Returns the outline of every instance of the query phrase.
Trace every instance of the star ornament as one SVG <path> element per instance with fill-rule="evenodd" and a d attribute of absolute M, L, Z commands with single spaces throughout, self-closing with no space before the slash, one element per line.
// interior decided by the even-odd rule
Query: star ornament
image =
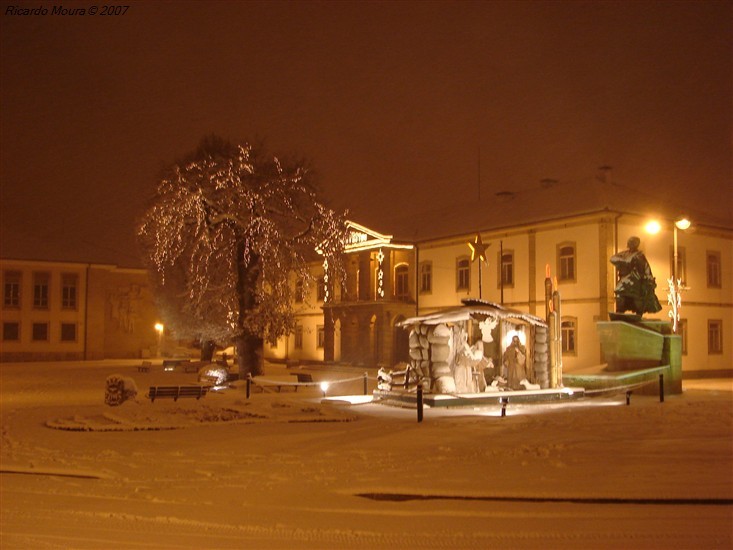
<path fill-rule="evenodd" d="M 491 244 L 483 244 L 480 234 L 477 234 L 473 242 L 469 242 L 467 243 L 471 251 L 471 262 L 475 261 L 477 258 L 483 261 L 488 263 L 486 254 L 486 250 Z"/>

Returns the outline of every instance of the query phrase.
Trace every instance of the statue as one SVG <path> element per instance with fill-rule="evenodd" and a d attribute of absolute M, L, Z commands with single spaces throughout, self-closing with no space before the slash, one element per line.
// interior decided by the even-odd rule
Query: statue
<path fill-rule="evenodd" d="M 615 289 L 616 301 L 616 313 L 631 311 L 640 317 L 645 313 L 658 313 L 662 308 L 655 294 L 656 282 L 646 257 L 638 248 L 640 244 L 640 238 L 633 236 L 627 240 L 628 249 L 613 255 L 610 261 L 616 268 L 620 277 Z"/>
<path fill-rule="evenodd" d="M 527 373 L 526 369 L 527 351 L 525 346 L 521 344 L 519 337 L 515 335 L 512 338 L 511 344 L 507 347 L 503 355 L 503 362 L 507 370 L 508 386 L 513 390 L 522 390 L 522 381 L 527 381 Z"/>

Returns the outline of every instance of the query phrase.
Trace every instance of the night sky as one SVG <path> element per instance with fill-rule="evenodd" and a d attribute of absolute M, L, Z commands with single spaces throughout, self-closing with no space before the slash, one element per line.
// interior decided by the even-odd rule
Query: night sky
<path fill-rule="evenodd" d="M 310 158 L 318 173 L 321 186 L 334 206 L 350 208 L 352 217 L 387 234 L 396 218 L 451 204 L 458 210 L 476 196 L 479 183 L 485 198 L 498 191 L 536 188 L 543 177 L 576 182 L 595 175 L 600 165 L 613 165 L 613 178 L 625 185 L 667 195 L 729 221 L 732 217 L 732 2 L 235 2 L 124 2 L 131 7 L 122 16 L 52 15 L 53 6 L 90 8 L 93 2 L 4 2 L 0 3 L 2 256 L 98 261 L 137 266 L 134 229 L 153 192 L 160 170 L 196 147 L 202 136 L 213 133 L 235 140 L 263 138 L 271 152 Z M 46 6 L 48 15 L 11 15 L 7 8 Z"/>

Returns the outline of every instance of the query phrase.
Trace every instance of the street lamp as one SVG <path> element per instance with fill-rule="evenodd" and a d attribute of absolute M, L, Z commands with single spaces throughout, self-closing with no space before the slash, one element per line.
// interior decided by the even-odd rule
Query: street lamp
<path fill-rule="evenodd" d="M 681 303 L 681 292 L 690 289 L 682 281 L 678 273 L 679 256 L 678 251 L 678 229 L 683 231 L 689 229 L 692 225 L 690 220 L 684 217 L 682 217 L 674 221 L 673 226 L 673 253 L 672 272 L 671 276 L 668 280 L 668 303 L 670 306 L 669 316 L 672 320 L 673 329 L 673 333 L 677 334 L 679 326 Z M 648 222 L 645 226 L 646 231 L 651 234 L 657 234 L 661 229 L 661 223 L 655 220 Z"/>
<path fill-rule="evenodd" d="M 679 219 L 674 222 L 673 231 L 673 252 L 674 256 L 673 271 L 673 277 L 676 282 L 678 280 L 678 276 L 677 272 L 678 268 L 678 236 L 677 229 L 686 230 L 692 225 L 689 219 L 683 217 Z"/>
<path fill-rule="evenodd" d="M 157 356 L 160 357 L 161 355 L 161 346 L 162 336 L 164 329 L 164 325 L 161 323 L 155 323 L 154 327 L 158 334 Z"/>

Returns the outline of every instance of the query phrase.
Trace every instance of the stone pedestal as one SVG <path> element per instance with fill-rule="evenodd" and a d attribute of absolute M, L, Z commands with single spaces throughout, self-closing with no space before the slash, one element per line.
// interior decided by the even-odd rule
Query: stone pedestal
<path fill-rule="evenodd" d="M 597 328 L 601 344 L 602 359 L 607 365 L 607 371 L 621 374 L 669 365 L 669 374 L 665 378 L 665 391 L 669 393 L 682 393 L 681 338 L 677 335 L 672 334 L 670 322 L 651 320 L 632 323 L 621 321 L 597 322 Z"/>

